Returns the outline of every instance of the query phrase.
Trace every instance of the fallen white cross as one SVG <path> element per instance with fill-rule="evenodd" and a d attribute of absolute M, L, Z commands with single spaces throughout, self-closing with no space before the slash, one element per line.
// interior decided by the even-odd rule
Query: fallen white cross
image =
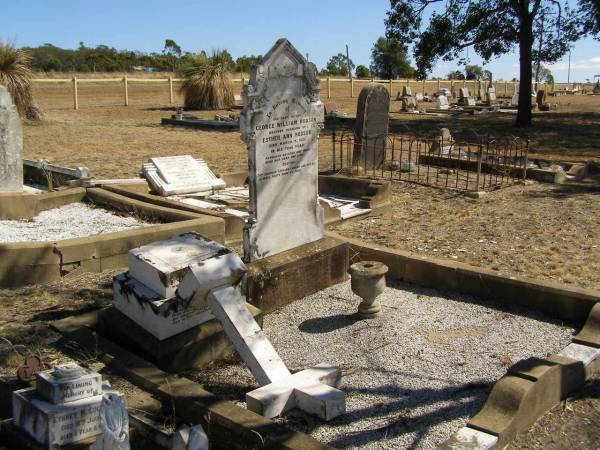
<path fill-rule="evenodd" d="M 208 294 L 209 305 L 214 315 L 221 323 L 226 333 L 261 387 L 246 394 L 246 401 L 248 409 L 269 418 L 275 417 L 295 407 L 327 421 L 345 413 L 345 393 L 335 388 L 341 379 L 341 372 L 339 368 L 322 365 L 291 374 L 267 338 L 245 306 L 245 299 L 233 286 L 222 285 L 213 289 Z"/>

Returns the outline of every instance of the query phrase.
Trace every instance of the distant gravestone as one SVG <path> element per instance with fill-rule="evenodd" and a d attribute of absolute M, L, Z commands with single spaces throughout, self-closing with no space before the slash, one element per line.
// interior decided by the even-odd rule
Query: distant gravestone
<path fill-rule="evenodd" d="M 0 192 L 19 192 L 23 190 L 23 175 L 22 152 L 23 141 L 22 132 L 22 127 L 16 106 L 14 105 L 8 90 L 4 87 L 0 85 Z"/>
<path fill-rule="evenodd" d="M 389 128 L 389 113 L 390 97 L 388 91 L 383 85 L 371 83 L 362 89 L 358 101 L 356 119 L 356 130 L 355 128 L 356 140 L 353 158 L 353 164 L 367 169 L 380 168 L 383 164 L 386 152 L 387 136 Z"/>
<path fill-rule="evenodd" d="M 444 95 L 440 95 L 438 96 L 437 97 L 437 109 L 440 110 L 445 110 L 449 109 L 449 103 L 447 97 Z"/>
<path fill-rule="evenodd" d="M 276 254 L 323 238 L 323 211 L 318 202 L 318 135 L 324 121 L 324 109 L 320 99 L 320 85 L 314 64 L 308 62 L 291 44 L 287 39 L 280 39 L 263 58 L 260 64 L 252 69 L 250 82 L 244 89 L 245 104 L 240 116 L 240 126 L 242 137 L 248 147 L 249 181 L 249 219 L 244 228 L 244 261 L 252 261 Z"/>
<path fill-rule="evenodd" d="M 518 106 L 519 102 L 519 85 L 517 84 L 518 85 L 514 85 L 514 90 L 513 95 L 511 101 L 511 105 L 514 106 Z"/>

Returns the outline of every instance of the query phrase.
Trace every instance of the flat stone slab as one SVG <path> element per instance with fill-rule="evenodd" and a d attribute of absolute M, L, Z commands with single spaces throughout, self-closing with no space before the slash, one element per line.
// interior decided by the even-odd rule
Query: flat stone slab
<path fill-rule="evenodd" d="M 232 252 L 219 244 L 196 233 L 186 233 L 168 239 L 152 243 L 130 250 L 128 254 L 129 275 L 155 292 L 160 298 L 167 299 L 174 297 L 177 288 L 188 266 L 193 263 L 198 263 L 221 254 Z"/>

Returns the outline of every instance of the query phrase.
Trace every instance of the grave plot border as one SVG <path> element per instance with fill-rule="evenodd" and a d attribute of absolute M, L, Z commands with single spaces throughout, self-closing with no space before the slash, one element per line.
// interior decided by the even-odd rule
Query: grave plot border
<path fill-rule="evenodd" d="M 27 220 L 32 218 L 39 214 L 40 212 L 59 207 L 69 203 L 81 201 L 86 196 L 86 190 L 83 188 L 73 188 L 63 190 L 45 193 L 11 192 L 4 192 L 0 193 L 0 220 Z"/>
<path fill-rule="evenodd" d="M 483 408 L 461 429 L 440 448 L 458 448 L 466 442 L 477 442 L 477 449 L 491 449 L 502 448 L 519 432 L 526 430 L 543 414 L 562 400 L 579 389 L 600 367 L 600 292 L 520 278 L 506 278 L 492 272 L 462 264 L 424 257 L 326 233 L 325 241 L 338 244 L 345 240 L 344 249 L 353 256 L 340 262 L 340 270 L 359 260 L 377 260 L 388 264 L 390 277 L 423 286 L 492 298 L 500 302 L 542 311 L 552 316 L 585 325 L 564 350 L 546 358 L 531 358 L 520 361 L 508 368 L 507 372 L 494 386 Z M 122 374 L 135 384 L 154 393 L 160 394 L 174 402 L 185 420 L 207 423 L 207 417 L 217 417 L 217 424 L 207 424 L 213 433 L 232 433 L 245 443 L 257 435 L 248 434 L 247 426 L 260 433 L 266 443 L 270 438 L 253 426 L 258 421 L 264 423 L 265 429 L 272 430 L 271 422 L 259 416 L 247 417 L 248 411 L 217 399 L 188 380 L 170 377 L 145 361 L 139 359 L 135 364 L 114 358 L 122 353 L 108 352 L 107 360 L 118 367 Z M 305 258 L 294 259 L 293 250 L 270 258 L 259 267 L 269 278 L 257 277 L 250 264 L 248 287 L 248 300 L 268 298 L 275 283 L 293 287 L 299 272 L 293 268 L 307 263 Z M 105 342 L 89 329 L 91 313 L 60 320 L 55 325 L 65 336 L 82 335 L 88 347 L 96 349 L 109 345 L 121 352 L 121 348 L 110 342 Z M 276 306 L 262 301 L 267 312 L 311 293 L 293 289 L 286 295 L 276 291 L 274 297 L 282 299 Z M 312 438 L 294 433 L 291 441 L 298 442 Z M 301 248 L 307 254 L 315 251 L 314 242 Z M 281 448 L 300 448 L 279 442 L 272 447 Z M 245 427 L 241 427 L 239 414 L 243 414 Z M 219 405 L 215 415 L 214 405 Z"/>
<path fill-rule="evenodd" d="M 127 252 L 131 249 L 158 240 L 186 232 L 194 231 L 223 244 L 225 240 L 225 222 L 222 218 L 153 205 L 113 193 L 100 188 L 75 188 L 59 192 L 49 197 L 45 205 L 52 205 L 48 209 L 79 201 L 84 201 L 104 206 L 110 209 L 131 213 L 153 220 L 163 222 L 156 225 L 117 232 L 59 241 L 42 241 L 0 244 L 0 288 L 14 288 L 26 285 L 46 282 L 86 272 L 96 272 L 127 266 Z"/>
<path fill-rule="evenodd" d="M 552 317 L 585 325 L 565 349 L 546 358 L 530 358 L 520 361 L 509 367 L 506 374 L 496 382 L 481 410 L 469 420 L 468 424 L 439 447 L 443 449 L 474 448 L 481 450 L 504 448 L 518 433 L 527 430 L 535 421 L 565 398 L 583 387 L 587 380 L 600 371 L 600 292 L 543 281 L 517 277 L 504 277 L 492 271 L 455 262 L 415 255 L 404 251 L 387 248 L 340 236 L 334 233 L 326 233 L 326 236 L 344 240 L 348 243 L 351 254 L 350 263 L 365 260 L 381 261 L 389 267 L 389 277 L 421 286 L 464 293 L 544 312 Z"/>
<path fill-rule="evenodd" d="M 53 322 L 51 326 L 63 335 L 63 342 L 75 341 L 101 361 L 111 370 L 122 376 L 141 389 L 154 395 L 173 406 L 174 411 L 181 420 L 187 423 L 201 424 L 209 437 L 211 448 L 232 449 L 244 449 L 253 448 L 298 450 L 303 449 L 332 450 L 332 448 L 305 434 L 293 431 L 282 425 L 239 406 L 230 401 L 222 400 L 196 383 L 186 378 L 164 372 L 152 364 L 97 334 L 90 328 L 94 323 L 94 312 Z"/>

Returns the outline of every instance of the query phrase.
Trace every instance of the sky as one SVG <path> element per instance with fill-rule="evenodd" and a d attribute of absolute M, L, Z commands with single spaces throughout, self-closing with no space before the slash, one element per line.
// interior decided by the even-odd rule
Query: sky
<path fill-rule="evenodd" d="M 369 65 L 371 49 L 377 38 L 385 33 L 384 22 L 389 5 L 389 0 L 264 0 L 260 1 L 222 0 L 105 0 L 98 2 L 83 0 L 30 0 L 26 2 L 4 0 L 0 20 L 0 39 L 13 41 L 18 46 L 36 46 L 47 43 L 66 48 L 77 48 L 81 40 L 88 48 L 102 44 L 122 50 L 137 50 L 145 52 L 161 52 L 166 38 L 175 40 L 183 50 L 195 52 L 220 48 L 226 48 L 235 58 L 245 54 L 265 54 L 280 36 L 287 38 L 320 69 L 324 67 L 330 57 L 340 52 L 345 53 L 345 45 L 349 46 L 351 58 L 356 65 Z M 591 79 L 600 72 L 600 42 L 586 39 L 575 44 L 571 53 L 571 82 Z M 511 79 L 518 76 L 518 55 L 508 54 L 485 65 L 492 72 L 495 79 Z M 568 60 L 566 56 L 561 62 L 550 66 L 557 82 L 567 82 Z M 448 72 L 464 68 L 458 66 L 458 62 L 439 62 L 430 76 L 444 77 Z M 484 65 L 471 48 L 469 55 L 471 64 Z"/>

